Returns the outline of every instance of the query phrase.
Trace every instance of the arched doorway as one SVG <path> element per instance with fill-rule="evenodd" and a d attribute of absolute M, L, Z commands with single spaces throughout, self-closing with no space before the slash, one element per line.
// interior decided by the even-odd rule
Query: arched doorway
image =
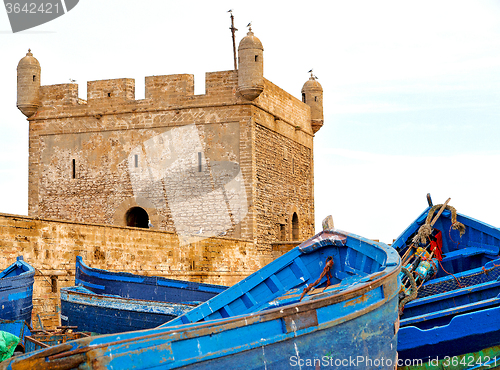
<path fill-rule="evenodd" d="M 298 216 L 296 212 L 294 212 L 292 218 L 292 240 L 294 241 L 298 241 L 299 239 L 299 221 Z"/>
<path fill-rule="evenodd" d="M 143 228 L 148 228 L 148 224 L 149 218 L 148 214 L 143 208 L 139 207 L 132 207 L 127 211 L 125 216 L 126 224 L 127 226 Z"/>

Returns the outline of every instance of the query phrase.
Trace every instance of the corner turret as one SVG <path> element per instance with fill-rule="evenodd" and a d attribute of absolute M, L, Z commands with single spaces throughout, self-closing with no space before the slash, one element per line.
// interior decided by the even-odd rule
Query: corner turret
<path fill-rule="evenodd" d="M 17 106 L 25 116 L 29 117 L 32 116 L 37 110 L 40 105 L 40 98 L 39 94 L 40 88 L 40 80 L 41 68 L 37 59 L 33 57 L 30 48 L 25 57 L 22 58 L 18 64 L 17 69 Z"/>
<path fill-rule="evenodd" d="M 240 42 L 238 49 L 238 58 L 239 62 L 238 77 L 238 92 L 248 100 L 253 100 L 261 94 L 264 88 L 263 77 L 263 47 L 261 41 L 256 37 L 255 37 L 250 27 L 247 35 Z"/>
<path fill-rule="evenodd" d="M 311 110 L 311 124 L 313 132 L 316 133 L 322 126 L 324 121 L 323 112 L 323 90 L 321 85 L 311 71 L 311 76 L 309 80 L 304 84 L 301 91 L 302 93 L 302 101 L 310 106 Z"/>

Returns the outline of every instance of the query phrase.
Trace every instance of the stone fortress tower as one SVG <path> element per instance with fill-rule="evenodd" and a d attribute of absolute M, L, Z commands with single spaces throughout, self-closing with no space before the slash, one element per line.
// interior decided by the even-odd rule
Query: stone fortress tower
<path fill-rule="evenodd" d="M 146 227 L 175 232 L 188 242 L 190 235 L 223 236 L 252 240 L 264 251 L 276 241 L 304 240 L 314 234 L 313 136 L 323 125 L 322 87 L 313 76 L 302 88 L 303 102 L 297 99 L 263 77 L 263 45 L 250 29 L 238 46 L 238 71 L 211 72 L 206 74 L 206 92 L 202 95 L 194 95 L 194 77 L 188 74 L 145 77 L 145 99 L 135 101 L 135 81 L 127 78 L 87 82 L 87 100 L 78 99 L 78 85 L 73 83 L 40 87 L 40 65 L 30 51 L 19 61 L 17 107 L 27 116 L 30 125 L 29 182 L 29 216 L 123 226 Z"/>

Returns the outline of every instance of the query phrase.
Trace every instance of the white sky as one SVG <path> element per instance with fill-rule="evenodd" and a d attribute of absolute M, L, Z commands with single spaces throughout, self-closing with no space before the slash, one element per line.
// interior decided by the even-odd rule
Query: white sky
<path fill-rule="evenodd" d="M 264 46 L 264 77 L 299 98 L 302 85 L 308 78 L 307 71 L 312 68 L 324 90 L 325 124 L 315 137 L 315 205 L 317 230 L 326 215 L 332 214 L 337 228 L 390 243 L 426 206 L 425 195 L 430 192 L 435 203 L 443 203 L 449 196 L 457 211 L 500 227 L 500 198 L 498 192 L 500 152 L 500 1 L 372 1 L 168 1 L 82 0 L 75 8 L 62 17 L 27 31 L 12 34 L 5 10 L 0 10 L 0 213 L 27 214 L 28 157 L 28 123 L 16 106 L 16 66 L 29 47 L 42 66 L 42 85 L 65 83 L 74 78 L 79 85 L 79 96 L 86 99 L 86 81 L 126 77 L 136 79 L 136 99 L 144 98 L 144 76 L 184 73 L 195 74 L 196 93 L 204 93 L 204 73 L 233 69 L 229 8 L 234 10 L 238 42 L 246 33 L 246 24 L 252 22 L 253 30 Z"/>

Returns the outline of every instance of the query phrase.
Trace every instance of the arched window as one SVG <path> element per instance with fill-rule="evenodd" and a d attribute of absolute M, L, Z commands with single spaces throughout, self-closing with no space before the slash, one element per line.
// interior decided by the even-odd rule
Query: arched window
<path fill-rule="evenodd" d="M 139 207 L 131 207 L 126 213 L 125 217 L 127 226 L 143 228 L 148 228 L 148 224 L 149 218 L 148 214 L 143 208 Z"/>
<path fill-rule="evenodd" d="M 299 239 L 299 221 L 298 216 L 296 212 L 295 211 L 292 217 L 292 240 L 294 241 L 298 241 Z"/>

